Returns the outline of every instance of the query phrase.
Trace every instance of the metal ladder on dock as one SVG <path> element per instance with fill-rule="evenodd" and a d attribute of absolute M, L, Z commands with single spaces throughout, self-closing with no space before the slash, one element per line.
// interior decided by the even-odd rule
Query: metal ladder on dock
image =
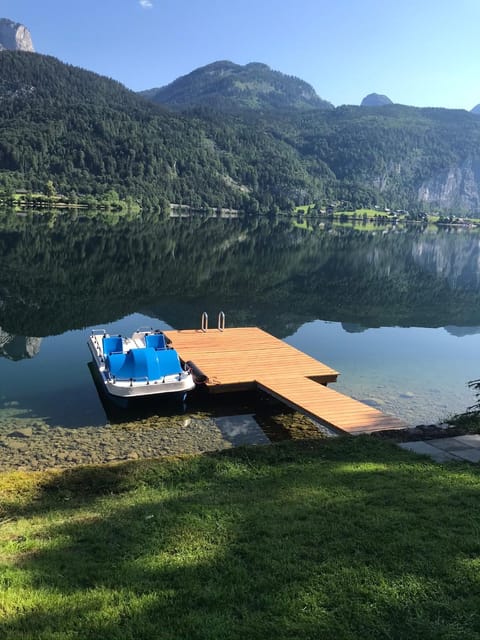
<path fill-rule="evenodd" d="M 221 310 L 218 315 L 217 324 L 217 330 L 223 332 L 225 328 L 225 313 Z M 201 319 L 201 329 L 204 333 L 208 331 L 208 316 L 207 312 L 203 312 Z"/>

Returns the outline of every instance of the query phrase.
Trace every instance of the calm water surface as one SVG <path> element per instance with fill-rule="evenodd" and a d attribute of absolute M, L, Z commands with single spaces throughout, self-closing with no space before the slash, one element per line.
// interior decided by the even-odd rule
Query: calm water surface
<path fill-rule="evenodd" d="M 192 219 L 160 221 L 146 217 L 141 220 L 73 218 L 69 215 L 31 214 L 23 218 L 7 212 L 0 215 L 0 427 L 15 418 L 34 423 L 39 419 L 51 427 L 100 427 L 110 423 L 88 369 L 89 356 L 86 341 L 90 328 L 104 328 L 111 332 L 130 333 L 143 324 L 162 328 L 198 328 L 203 310 L 213 319 L 221 309 L 226 312 L 227 326 L 259 326 L 342 372 L 335 388 L 415 424 L 438 421 L 474 403 L 467 381 L 479 377 L 480 325 L 480 235 L 466 231 L 395 230 L 372 232 L 351 229 L 295 228 L 289 220 L 252 220 Z"/>

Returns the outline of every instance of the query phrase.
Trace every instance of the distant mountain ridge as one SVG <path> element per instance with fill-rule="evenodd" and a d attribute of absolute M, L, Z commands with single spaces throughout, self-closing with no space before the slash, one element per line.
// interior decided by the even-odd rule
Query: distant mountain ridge
<path fill-rule="evenodd" d="M 5 50 L 21 51 L 34 52 L 33 44 L 30 32 L 24 25 L 15 22 L 6 18 L 0 18 L 0 51 Z"/>
<path fill-rule="evenodd" d="M 361 106 L 370 106 L 368 107 L 383 106 L 393 104 L 393 102 L 386 95 L 374 93 L 371 93 L 364 98 L 361 103 Z"/>
<path fill-rule="evenodd" d="M 301 79 L 272 70 L 267 64 L 253 62 L 242 66 L 229 61 L 218 61 L 201 67 L 163 87 L 140 92 L 143 96 L 154 102 L 181 109 L 196 106 L 220 107 L 224 110 L 235 110 L 242 108 L 261 110 L 282 109 L 308 110 L 315 109 L 334 109 L 333 104 L 319 97 L 311 85 Z"/>

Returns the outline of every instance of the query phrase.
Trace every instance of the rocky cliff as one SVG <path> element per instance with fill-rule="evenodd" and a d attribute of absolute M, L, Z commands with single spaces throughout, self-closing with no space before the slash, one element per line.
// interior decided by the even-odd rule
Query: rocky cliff
<path fill-rule="evenodd" d="M 440 210 L 455 211 L 459 213 L 471 213 L 480 211 L 480 159 L 470 159 L 460 164 L 439 172 L 423 183 L 418 192 L 418 200 L 422 202 Z"/>
<path fill-rule="evenodd" d="M 29 30 L 24 25 L 17 23 L 5 18 L 0 18 L 0 51 L 5 49 L 9 50 L 20 51 L 34 52 L 34 49 L 31 36 Z"/>

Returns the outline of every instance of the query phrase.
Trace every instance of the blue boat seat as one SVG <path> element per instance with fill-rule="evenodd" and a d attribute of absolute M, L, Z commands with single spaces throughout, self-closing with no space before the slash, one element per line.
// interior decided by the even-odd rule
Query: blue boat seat
<path fill-rule="evenodd" d="M 103 352 L 106 357 L 112 353 L 123 352 L 123 342 L 121 336 L 109 336 L 103 338 Z"/>
<path fill-rule="evenodd" d="M 156 333 L 152 334 L 145 334 L 145 341 L 146 347 L 150 347 L 156 349 L 166 349 L 166 343 L 164 334 L 160 333 Z"/>

